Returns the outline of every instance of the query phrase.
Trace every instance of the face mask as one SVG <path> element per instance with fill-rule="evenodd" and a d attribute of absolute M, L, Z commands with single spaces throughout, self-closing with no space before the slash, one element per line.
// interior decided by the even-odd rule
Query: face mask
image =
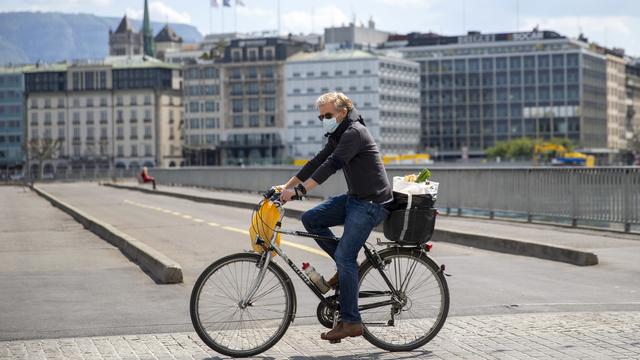
<path fill-rule="evenodd" d="M 336 129 L 338 126 L 335 116 L 334 118 L 324 119 L 322 121 L 323 128 L 326 133 L 333 133 Z"/>

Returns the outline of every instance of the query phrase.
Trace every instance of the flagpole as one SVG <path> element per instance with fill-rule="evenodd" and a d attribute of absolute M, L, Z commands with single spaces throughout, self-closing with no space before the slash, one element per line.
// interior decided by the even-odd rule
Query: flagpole
<path fill-rule="evenodd" d="M 221 8 L 220 6 L 221 14 L 221 32 L 223 35 L 224 31 L 224 4 L 222 4 Z"/>
<path fill-rule="evenodd" d="M 277 36 L 280 36 L 281 30 L 281 15 L 280 0 L 277 0 L 277 13 L 278 11 L 277 17 L 278 25 L 277 23 L 277 28 L 278 32 Z"/>
<path fill-rule="evenodd" d="M 238 2 L 236 1 L 234 8 L 234 32 L 237 33 L 237 14 Z"/>

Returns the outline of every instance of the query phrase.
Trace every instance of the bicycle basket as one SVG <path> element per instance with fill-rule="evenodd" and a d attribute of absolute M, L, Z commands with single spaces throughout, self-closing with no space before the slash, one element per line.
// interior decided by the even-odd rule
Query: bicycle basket
<path fill-rule="evenodd" d="M 390 240 L 402 245 L 417 245 L 425 243 L 429 241 L 434 231 L 436 216 L 436 209 L 412 209 L 408 210 L 405 209 L 401 210 L 392 211 L 388 218 L 383 222 L 383 228 L 385 237 Z"/>
<path fill-rule="evenodd" d="M 251 245 L 253 250 L 258 253 L 263 253 L 266 249 L 257 243 L 258 237 L 263 241 L 265 246 L 268 247 L 273 237 L 275 227 L 280 218 L 280 211 L 272 201 L 264 200 L 258 210 L 253 212 L 251 225 L 249 231 Z M 275 242 L 279 247 L 280 243 L 280 234 L 278 233 L 275 238 Z"/>

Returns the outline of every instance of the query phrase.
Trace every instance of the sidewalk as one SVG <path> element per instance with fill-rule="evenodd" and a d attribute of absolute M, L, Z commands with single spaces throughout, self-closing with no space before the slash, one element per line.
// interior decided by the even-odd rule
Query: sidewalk
<path fill-rule="evenodd" d="M 581 265 L 594 265 L 598 263 L 598 255 L 606 253 L 608 249 L 631 247 L 640 247 L 640 236 L 636 235 L 584 229 L 578 229 L 547 225 L 440 215 L 436 224 L 436 232 L 433 237 L 433 241 L 444 241 L 495 251 L 519 255 L 529 256 Z M 197 201 L 204 201 L 224 205 L 253 208 L 260 198 L 258 194 L 239 192 L 228 192 L 208 190 L 199 188 L 175 186 L 159 186 L 158 191 L 152 191 L 149 186 L 141 186 L 132 182 L 105 185 L 156 193 L 162 195 L 175 196 Z M 287 203 L 287 215 L 297 217 L 303 212 L 317 204 L 319 199 L 304 200 Z"/>
<path fill-rule="evenodd" d="M 319 333 L 325 330 L 319 326 L 292 326 L 276 346 L 258 357 L 265 359 L 405 359 L 412 358 L 431 359 L 640 359 L 640 312 L 607 312 L 603 313 L 567 313 L 453 317 L 448 319 L 442 330 L 430 343 L 412 352 L 389 353 L 374 347 L 362 338 L 345 340 L 340 344 L 333 344 L 320 340 Z M 193 333 L 153 334 L 0 342 L 0 360 L 31 359 L 220 359 L 227 358 L 212 351 Z"/>

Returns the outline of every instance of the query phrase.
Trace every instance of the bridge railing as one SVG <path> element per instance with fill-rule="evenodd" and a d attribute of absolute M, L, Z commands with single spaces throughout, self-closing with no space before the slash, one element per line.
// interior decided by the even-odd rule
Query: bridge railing
<path fill-rule="evenodd" d="M 451 214 L 517 218 L 532 222 L 565 222 L 574 226 L 621 226 L 626 231 L 640 225 L 640 168 L 634 167 L 560 168 L 546 167 L 491 168 L 483 167 L 432 167 L 432 180 L 440 183 L 437 206 Z M 298 171 L 297 167 L 188 167 L 190 168 L 154 169 L 149 170 L 159 183 L 245 191 L 262 191 L 270 186 L 284 183 Z M 321 187 L 313 190 L 310 194 L 324 198 L 347 191 L 343 175 L 339 173 L 329 178 Z M 419 167 L 388 167 L 387 172 L 390 178 L 420 171 Z"/>

